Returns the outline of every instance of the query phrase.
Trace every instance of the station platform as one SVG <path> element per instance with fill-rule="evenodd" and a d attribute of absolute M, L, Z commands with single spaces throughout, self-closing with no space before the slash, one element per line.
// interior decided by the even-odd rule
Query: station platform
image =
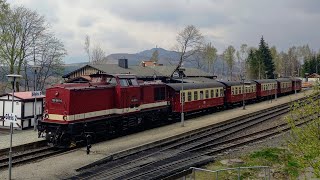
<path fill-rule="evenodd" d="M 14 130 L 12 135 L 13 139 L 12 142 L 12 146 L 14 147 L 18 146 L 35 142 L 44 140 L 40 138 L 38 138 L 38 133 L 32 129 L 28 130 Z M 0 134 L 0 151 L 4 149 L 6 149 L 10 147 L 10 134 L 8 133 L 4 134 Z"/>
<path fill-rule="evenodd" d="M 144 131 L 110 140 L 92 145 L 91 151 L 90 155 L 86 155 L 86 148 L 81 148 L 71 152 L 39 161 L 34 163 L 16 167 L 15 168 L 13 176 L 16 179 L 64 179 L 71 176 L 77 175 L 76 169 L 80 168 L 118 152 L 124 151 L 145 145 L 151 144 L 154 142 L 163 140 L 205 127 L 244 115 L 275 106 L 299 99 L 311 94 L 313 90 L 307 90 L 299 93 L 281 97 L 276 100 L 268 101 L 247 105 L 245 110 L 240 107 L 222 111 L 187 120 L 182 128 L 180 122 Z M 38 141 L 42 139 L 37 139 L 37 133 L 33 131 L 25 131 L 25 132 L 14 134 L 14 138 L 15 144 L 22 144 L 26 142 Z M 10 136 L 0 137 L 0 148 L 9 146 L 2 143 L 8 144 Z M 6 175 L 1 175 L 3 171 L 0 170 L 0 179 L 6 178 Z"/>

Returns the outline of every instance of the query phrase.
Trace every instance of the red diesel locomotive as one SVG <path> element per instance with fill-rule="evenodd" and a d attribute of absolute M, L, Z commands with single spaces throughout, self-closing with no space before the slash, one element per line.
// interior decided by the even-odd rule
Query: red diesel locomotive
<path fill-rule="evenodd" d="M 111 136 L 129 131 L 134 127 L 147 127 L 151 126 L 157 122 L 162 122 L 172 120 L 179 115 L 182 110 L 182 103 L 184 103 L 183 111 L 187 113 L 229 105 L 239 104 L 244 96 L 246 101 L 254 100 L 272 94 L 284 95 L 295 90 L 301 91 L 301 81 L 285 78 L 274 80 L 254 80 L 244 86 L 239 82 L 221 81 L 221 82 L 213 80 L 201 83 L 184 83 L 184 89 L 182 89 L 181 83 L 172 83 L 166 84 L 159 81 L 145 82 L 138 83 L 136 76 L 129 74 L 107 75 L 109 74 L 93 74 L 89 83 L 73 83 L 59 84 L 47 89 L 44 117 L 40 122 L 38 127 L 39 135 L 44 135 L 49 143 L 54 146 L 63 147 L 70 147 L 82 142 L 90 143 L 95 137 L 102 137 Z"/>

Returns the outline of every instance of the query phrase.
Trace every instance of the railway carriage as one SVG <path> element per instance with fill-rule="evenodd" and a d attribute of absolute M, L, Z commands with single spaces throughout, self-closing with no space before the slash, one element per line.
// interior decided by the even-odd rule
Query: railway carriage
<path fill-rule="evenodd" d="M 218 81 L 222 83 L 226 86 L 226 92 L 225 103 L 228 105 L 235 104 L 243 101 L 243 97 L 245 101 L 256 99 L 256 83 L 252 81 L 248 82 L 247 81 L 243 91 L 243 85 L 241 82 L 235 81 Z"/>
<path fill-rule="evenodd" d="M 260 80 L 254 80 L 257 84 L 257 98 L 264 98 L 268 97 L 273 96 L 277 93 L 277 81 L 274 79 L 264 79 Z"/>
<path fill-rule="evenodd" d="M 217 82 L 195 83 L 183 83 L 184 88 L 182 92 L 182 87 L 180 83 L 176 83 L 168 84 L 167 85 L 169 89 L 169 97 L 171 100 L 172 112 L 176 113 L 180 113 L 182 109 L 182 102 L 184 102 L 184 106 L 183 108 L 184 112 L 198 111 L 204 109 L 221 106 L 225 105 L 224 104 L 224 91 L 225 87 L 223 84 L 216 81 Z"/>
<path fill-rule="evenodd" d="M 297 92 L 301 91 L 302 87 L 302 83 L 301 79 L 297 78 L 291 78 L 292 82 L 292 89 L 293 93 L 296 89 Z"/>
<path fill-rule="evenodd" d="M 292 92 L 294 89 L 301 90 L 301 81 L 285 78 L 274 80 L 256 80 L 245 83 L 244 88 L 242 82 L 230 81 L 219 81 L 211 80 L 200 82 L 184 83 L 182 88 L 182 83 L 172 83 L 166 84 L 159 81 L 145 82 L 138 83 L 136 76 L 131 74 L 92 74 L 89 82 L 83 83 L 68 83 L 56 85 L 46 90 L 46 100 L 44 117 L 38 125 L 39 135 L 44 134 L 49 143 L 59 147 L 68 147 L 83 142 L 90 143 L 94 137 L 104 137 L 112 135 L 125 133 L 136 127 L 147 127 L 152 126 L 157 122 L 161 122 L 174 119 L 167 116 L 173 117 L 182 111 L 182 103 L 184 112 L 192 112 L 206 110 L 227 105 L 237 104 L 243 101 L 243 98 L 248 101 L 274 94 L 284 95 Z"/>
<path fill-rule="evenodd" d="M 277 83 L 278 91 L 277 91 L 279 95 L 281 95 L 288 94 L 292 92 L 292 80 L 291 80 L 288 78 L 280 78 L 276 79 Z"/>

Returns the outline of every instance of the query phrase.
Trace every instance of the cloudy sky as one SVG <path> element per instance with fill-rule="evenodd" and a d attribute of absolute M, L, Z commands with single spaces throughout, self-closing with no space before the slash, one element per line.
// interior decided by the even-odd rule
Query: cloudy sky
<path fill-rule="evenodd" d="M 174 45 L 177 32 L 181 31 L 186 25 L 194 25 L 198 27 L 207 40 L 213 43 L 220 54 L 229 44 L 239 48 L 240 44 L 245 43 L 251 46 L 257 46 L 262 34 L 270 46 L 274 45 L 280 50 L 286 50 L 289 46 L 308 44 L 317 51 L 320 47 L 320 0 L 280 0 L 274 1 L 266 0 L 146 0 L 26 0 L 6 0 L 13 5 L 22 5 L 38 12 L 46 17 L 57 37 L 63 40 L 69 55 L 65 58 L 66 63 L 87 61 L 84 49 L 84 38 L 86 34 L 90 36 L 92 43 L 101 45 L 107 54 L 116 53 L 136 53 L 156 46 L 171 50 Z"/>

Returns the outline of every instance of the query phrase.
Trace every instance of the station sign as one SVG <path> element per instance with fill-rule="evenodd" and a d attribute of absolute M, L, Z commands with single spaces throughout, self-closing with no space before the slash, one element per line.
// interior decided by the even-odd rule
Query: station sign
<path fill-rule="evenodd" d="M 37 97 L 43 95 L 41 91 L 32 91 L 32 97 Z"/>
<path fill-rule="evenodd" d="M 4 116 L 4 120 L 8 122 L 15 123 L 17 122 L 17 116 L 13 113 L 6 113 Z"/>

